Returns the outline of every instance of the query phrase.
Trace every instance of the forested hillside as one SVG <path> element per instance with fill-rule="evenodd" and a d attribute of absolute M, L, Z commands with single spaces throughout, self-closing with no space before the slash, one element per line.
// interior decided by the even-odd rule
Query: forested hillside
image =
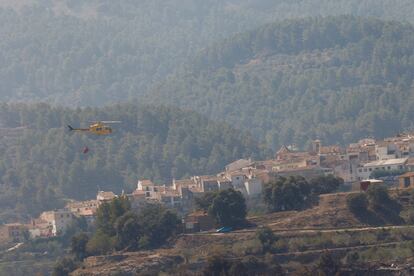
<path fill-rule="evenodd" d="M 299 1 L 285 0 L 148 0 L 143 1 L 123 0 L 118 1 L 102 0 L 1 0 L 0 5 L 0 100 L 5 101 L 14 100 L 27 101 L 36 100 L 75 106 L 100 105 L 115 101 L 125 101 L 131 98 L 138 98 L 159 81 L 179 67 L 202 48 L 235 33 L 247 31 L 268 22 L 298 17 L 324 15 L 350 14 L 413 21 L 414 15 L 414 2 L 410 0 L 306 0 Z"/>
<path fill-rule="evenodd" d="M 265 139 L 271 145 L 276 147 L 288 143 L 305 144 L 316 137 L 320 138 L 326 143 L 341 143 L 352 142 L 359 138 L 369 136 L 382 137 L 394 134 L 403 129 L 413 128 L 414 110 L 413 78 L 414 74 L 414 29 L 411 25 L 395 22 L 386 22 L 374 19 L 365 19 L 348 16 L 292 20 L 267 25 L 252 31 L 235 36 L 202 51 L 190 66 L 161 85 L 150 97 L 155 103 L 160 102 L 194 109 L 214 119 L 226 120 L 237 128 L 248 129 L 254 134 Z"/>
<path fill-rule="evenodd" d="M 22 214 L 36 214 L 43 209 L 52 209 L 60 206 L 64 198 L 87 199 L 95 197 L 98 190 L 112 190 L 118 193 L 123 189 L 130 191 L 135 188 L 138 179 L 150 178 L 161 184 L 169 184 L 173 177 L 180 178 L 197 174 L 217 173 L 229 162 L 242 157 L 264 158 L 266 153 L 248 134 L 239 132 L 223 124 L 212 123 L 195 113 L 159 107 L 141 106 L 129 104 L 112 106 L 100 109 L 64 109 L 41 104 L 31 105 L 15 104 L 7 105 L 3 103 L 0 107 L 0 210 L 0 220 Z M 114 125 L 114 134 L 107 136 L 96 136 L 89 134 L 69 132 L 66 128 L 67 123 L 77 127 L 87 127 L 90 120 L 121 120 L 121 124 Z M 88 147 L 90 151 L 84 155 L 83 148 Z"/>

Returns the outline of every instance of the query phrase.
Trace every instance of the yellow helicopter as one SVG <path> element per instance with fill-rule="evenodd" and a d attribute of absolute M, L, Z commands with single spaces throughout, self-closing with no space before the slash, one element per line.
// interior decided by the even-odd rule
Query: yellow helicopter
<path fill-rule="evenodd" d="M 72 126 L 68 125 L 68 127 L 70 131 L 81 132 L 86 132 L 91 133 L 97 135 L 108 135 L 112 133 L 113 131 L 109 124 L 121 123 L 121 121 L 97 121 L 99 122 L 94 122 L 87 128 L 73 128 Z"/>

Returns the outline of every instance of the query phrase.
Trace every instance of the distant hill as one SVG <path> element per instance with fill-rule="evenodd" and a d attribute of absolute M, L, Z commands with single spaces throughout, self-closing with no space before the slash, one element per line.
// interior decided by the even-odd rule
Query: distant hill
<path fill-rule="evenodd" d="M 155 103 L 169 104 L 196 110 L 216 120 L 225 120 L 237 128 L 246 129 L 275 147 L 285 144 L 296 143 L 302 146 L 317 137 L 328 143 L 349 143 L 366 136 L 385 137 L 414 126 L 413 92 L 414 62 L 414 28 L 408 24 L 347 16 L 301 19 L 266 25 L 255 30 L 235 36 L 202 51 L 186 69 L 171 77 L 150 94 L 149 98 Z"/>
<path fill-rule="evenodd" d="M 123 105 L 116 105 L 100 109 L 68 109 L 53 107 L 44 104 L 30 105 L 17 104 L 8 105 L 2 104 L 0 108 L 1 135 L 0 140 L 0 223 L 5 219 L 25 214 L 38 214 L 41 210 L 52 209 L 62 206 L 62 200 L 66 198 L 79 199 L 90 199 L 95 197 L 98 190 L 110 190 L 120 193 L 123 189 L 127 192 L 135 189 L 138 179 L 151 179 L 160 184 L 170 184 L 173 177 L 177 179 L 194 175 L 214 173 L 220 172 L 227 163 L 243 157 L 263 158 L 269 155 L 267 151 L 255 142 L 249 134 L 237 131 L 225 124 L 213 123 L 193 112 L 185 112 L 175 109 L 127 104 Z M 67 123 L 77 127 L 87 127 L 93 120 L 121 120 L 121 124 L 114 125 L 114 135 L 98 136 L 69 132 L 66 128 Z M 83 148 L 88 146 L 89 152 L 84 155 Z"/>
<path fill-rule="evenodd" d="M 303 0 L 299 1 L 285 0 L 204 0 L 150 0 L 141 1 L 122 0 L 118 1 L 104 0 L 0 0 L 0 100 L 5 101 L 45 101 L 74 106 L 96 106 L 141 97 L 156 84 L 178 68 L 196 53 L 205 47 L 237 33 L 254 29 L 265 23 L 292 18 L 311 16 L 347 14 L 412 21 L 414 17 L 414 3 L 410 0 Z"/>

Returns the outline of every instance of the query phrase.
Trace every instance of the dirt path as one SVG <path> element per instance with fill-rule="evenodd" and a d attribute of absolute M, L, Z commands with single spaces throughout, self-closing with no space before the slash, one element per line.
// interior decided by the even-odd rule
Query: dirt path
<path fill-rule="evenodd" d="M 279 229 L 272 229 L 273 232 L 283 235 L 286 234 L 292 235 L 293 234 L 301 234 L 324 233 L 331 233 L 336 232 L 334 233 L 347 232 L 354 232 L 373 231 L 380 230 L 403 229 L 410 229 L 410 228 L 414 229 L 414 225 L 390 225 L 392 226 L 369 227 L 358 227 L 336 228 L 299 228 L 285 229 L 287 228 Z M 259 227 L 255 227 L 257 228 L 238 230 L 227 233 L 217 233 L 213 231 L 194 233 L 184 234 L 187 236 L 218 236 L 239 234 L 252 233 L 256 232 Z M 273 224 L 268 224 L 265 226 L 270 226 Z"/>
<path fill-rule="evenodd" d="M 10 252 L 15 250 L 21 247 L 24 243 L 17 243 L 16 245 L 10 248 L 3 251 L 2 253 Z"/>
<path fill-rule="evenodd" d="M 317 249 L 301 251 L 283 253 L 279 253 L 273 255 L 275 256 L 297 256 L 309 254 L 321 253 L 328 252 L 347 251 L 359 249 L 366 249 L 376 247 L 386 247 L 399 244 L 406 243 L 406 241 L 402 241 L 398 242 L 392 242 L 380 243 L 368 245 L 364 245 L 345 247 L 330 248 L 324 249 Z"/>

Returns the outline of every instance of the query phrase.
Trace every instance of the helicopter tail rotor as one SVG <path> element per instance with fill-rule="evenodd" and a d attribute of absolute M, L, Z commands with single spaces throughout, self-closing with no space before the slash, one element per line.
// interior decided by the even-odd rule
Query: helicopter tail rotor
<path fill-rule="evenodd" d="M 72 126 L 68 125 L 68 127 L 69 131 L 73 131 L 74 129 Z"/>

